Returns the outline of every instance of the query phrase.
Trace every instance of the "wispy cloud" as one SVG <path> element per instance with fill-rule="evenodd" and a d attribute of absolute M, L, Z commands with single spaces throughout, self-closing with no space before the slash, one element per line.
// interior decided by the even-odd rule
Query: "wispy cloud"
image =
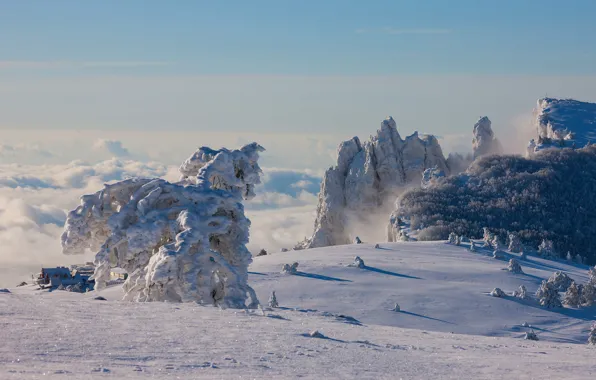
<path fill-rule="evenodd" d="M 356 33 L 361 34 L 369 34 L 367 33 L 376 34 L 404 35 L 440 35 L 449 34 L 453 31 L 449 29 L 427 28 L 403 28 L 383 27 L 385 28 L 369 29 L 356 29 Z"/>
<path fill-rule="evenodd" d="M 7 60 L 2 60 L 0 63 L 0 69 L 53 69 L 76 68 L 133 68 L 153 66 L 165 66 L 172 65 L 172 62 L 158 61 L 29 61 Z"/>

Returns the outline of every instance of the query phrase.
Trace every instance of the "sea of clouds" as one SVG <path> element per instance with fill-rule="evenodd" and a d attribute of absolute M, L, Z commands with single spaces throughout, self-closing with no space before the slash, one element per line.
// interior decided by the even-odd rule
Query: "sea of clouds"
<path fill-rule="evenodd" d="M 51 159 L 60 154 L 36 146 L 0 144 L 0 286 L 13 286 L 29 277 L 43 266 L 72 264 L 92 260 L 93 254 L 88 252 L 78 256 L 66 256 L 61 253 L 60 238 L 68 211 L 78 206 L 80 195 L 93 193 L 101 189 L 104 184 L 132 177 L 157 177 L 172 181 L 178 180 L 178 165 L 169 164 L 143 159 L 143 155 L 132 152 L 117 140 L 98 139 L 89 143 L 88 149 L 99 153 L 99 159 L 93 162 L 78 160 L 63 163 Z M 312 232 L 317 198 L 322 172 L 308 169 L 287 169 L 263 166 L 262 185 L 257 188 L 257 196 L 245 204 L 246 212 L 252 223 L 249 250 L 256 252 L 263 248 L 271 252 L 279 251 L 282 247 L 291 248 L 300 240 Z M 36 164 L 22 164 L 24 154 Z"/>

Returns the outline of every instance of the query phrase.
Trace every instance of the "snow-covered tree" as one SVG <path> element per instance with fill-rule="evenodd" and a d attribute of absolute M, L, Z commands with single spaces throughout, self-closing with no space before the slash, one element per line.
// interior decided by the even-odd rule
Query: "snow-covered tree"
<path fill-rule="evenodd" d="M 581 255 L 579 254 L 578 253 L 575 257 L 575 262 L 578 264 L 583 264 L 584 261 Z"/>
<path fill-rule="evenodd" d="M 581 299 L 580 288 L 573 280 L 570 286 L 569 286 L 567 290 L 564 298 L 563 303 L 571 307 L 579 307 L 581 304 Z"/>
<path fill-rule="evenodd" d="M 570 252 L 571 251 L 568 251 L 566 256 L 566 260 L 569 262 L 573 262 L 573 257 Z"/>
<path fill-rule="evenodd" d="M 554 259 L 558 258 L 558 256 L 554 248 L 553 242 L 549 240 L 544 239 L 541 243 L 538 248 L 538 252 L 540 256 L 546 259 Z"/>
<path fill-rule="evenodd" d="M 596 304 L 596 284 L 594 284 L 590 282 L 588 282 L 582 287 L 581 298 L 581 303 L 587 306 L 591 306 L 595 304 Z"/>
<path fill-rule="evenodd" d="M 547 308 L 558 308 L 562 306 L 559 293 L 557 289 L 552 282 L 542 281 L 540 288 L 536 291 L 536 296 L 540 304 L 541 305 Z"/>
<path fill-rule="evenodd" d="M 399 241 L 410 241 L 410 238 L 406 230 L 402 229 L 399 232 Z"/>
<path fill-rule="evenodd" d="M 588 344 L 595 345 L 596 345 L 596 321 L 591 327 L 589 334 L 588 340 Z"/>
<path fill-rule="evenodd" d="M 483 230 L 483 243 L 484 241 L 483 247 L 487 248 L 491 248 L 492 246 L 493 241 L 494 237 L 487 227 L 484 227 Z"/>
<path fill-rule="evenodd" d="M 448 241 L 450 244 L 456 244 L 458 239 L 458 236 L 453 232 L 452 232 L 449 234 Z"/>
<path fill-rule="evenodd" d="M 362 244 L 362 241 L 361 240 L 357 235 L 354 240 L 354 244 Z"/>
<path fill-rule="evenodd" d="M 265 249 L 261 249 L 257 255 L 257 257 L 262 256 L 264 256 L 268 254 L 266 250 Z"/>
<path fill-rule="evenodd" d="M 596 266 L 589 268 L 588 274 L 589 276 L 589 283 L 591 283 L 596 285 Z"/>
<path fill-rule="evenodd" d="M 522 251 L 520 253 L 520 259 L 523 260 L 527 260 L 527 253 L 523 249 L 522 247 Z"/>
<path fill-rule="evenodd" d="M 526 287 L 524 285 L 520 285 L 520 287 L 516 290 L 513 292 L 513 296 L 520 299 L 526 299 L 530 298 L 528 296 Z"/>
<path fill-rule="evenodd" d="M 456 246 L 460 246 L 461 244 L 461 238 L 460 236 L 456 236 L 455 243 Z"/>
<path fill-rule="evenodd" d="M 509 233 L 508 237 L 509 239 L 509 243 L 508 248 L 510 252 L 518 253 L 522 251 L 522 246 L 521 241 L 518 234 L 514 233 Z"/>
<path fill-rule="evenodd" d="M 79 207 L 69 213 L 61 240 L 64 254 L 82 254 L 87 249 L 96 252 L 94 276 L 97 290 L 106 286 L 112 267 L 121 267 L 130 274 L 123 286 L 126 300 L 154 301 L 196 302 L 244 309 L 250 297 L 249 307 L 256 307 L 258 301 L 255 292 L 248 285 L 248 266 L 252 259 L 247 246 L 250 222 L 245 216 L 242 201 L 254 198 L 254 186 L 259 183 L 261 170 L 257 162 L 263 148 L 255 142 L 237 150 L 200 148 L 180 166 L 181 179 L 173 183 L 161 179 L 133 178 L 107 185 L 97 193 L 83 196 Z"/>
<path fill-rule="evenodd" d="M 573 280 L 565 273 L 560 271 L 556 271 L 558 272 L 555 272 L 549 277 L 548 282 L 553 284 L 557 290 L 562 292 L 567 291 L 568 287 L 572 284 Z"/>
<path fill-rule="evenodd" d="M 513 259 L 510 259 L 507 270 L 510 272 L 515 273 L 523 273 L 523 271 L 518 261 L 517 260 L 512 258 Z"/>
<path fill-rule="evenodd" d="M 477 252 L 475 243 L 472 239 L 470 242 L 470 246 L 469 250 L 472 252 L 476 252 L 476 250 Z"/>
<path fill-rule="evenodd" d="M 394 307 L 393 307 L 392 311 L 399 312 L 401 311 L 401 309 L 398 303 L 395 303 Z"/>
<path fill-rule="evenodd" d="M 272 308 L 276 308 L 279 307 L 278 301 L 277 300 L 275 291 L 272 291 L 272 292 L 268 301 L 268 306 Z"/>
<path fill-rule="evenodd" d="M 505 293 L 499 288 L 494 288 L 490 293 L 491 296 L 496 297 L 504 297 L 505 295 Z"/>

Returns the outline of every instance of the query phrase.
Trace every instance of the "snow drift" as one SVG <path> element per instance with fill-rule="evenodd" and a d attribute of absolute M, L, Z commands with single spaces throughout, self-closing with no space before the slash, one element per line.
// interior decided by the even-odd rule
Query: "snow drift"
<path fill-rule="evenodd" d="M 108 185 L 94 194 L 83 196 L 79 207 L 69 213 L 62 238 L 63 254 L 80 254 L 89 249 L 96 252 L 96 270 L 94 276 L 98 289 L 103 288 L 109 278 L 110 268 L 116 266 L 124 269 L 130 274 L 124 285 L 125 299 L 140 301 L 170 301 L 183 302 L 196 301 L 202 303 L 242 308 L 250 296 L 250 306 L 255 306 L 258 302 L 254 293 L 247 283 L 247 268 L 252 259 L 247 247 L 250 222 L 244 214 L 242 200 L 254 197 L 254 186 L 260 182 L 259 152 L 265 149 L 254 142 L 236 150 L 200 148 L 180 166 L 180 182 L 173 183 L 160 179 L 133 178 Z"/>

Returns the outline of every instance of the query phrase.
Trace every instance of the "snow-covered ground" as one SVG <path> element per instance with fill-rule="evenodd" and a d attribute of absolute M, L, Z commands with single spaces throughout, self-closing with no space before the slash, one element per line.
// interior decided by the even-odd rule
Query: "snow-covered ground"
<path fill-rule="evenodd" d="M 464 246 L 458 247 L 440 242 L 383 243 L 378 250 L 371 244 L 339 246 L 299 251 L 282 252 L 255 258 L 250 268 L 250 281 L 262 303 L 266 304 L 271 291 L 275 289 L 280 308 L 261 311 L 222 310 L 189 303 L 132 303 L 119 301 L 122 291 L 116 287 L 86 294 L 37 291 L 29 287 L 10 289 L 11 293 L 0 293 L 0 379 L 63 378 L 210 378 L 264 378 L 453 379 L 544 378 L 588 379 L 596 376 L 595 347 L 586 344 L 589 327 L 596 314 L 596 308 L 546 310 L 529 301 L 520 301 L 511 297 L 497 298 L 487 295 L 495 286 L 509 293 L 523 283 L 531 293 L 555 270 L 563 270 L 580 283 L 586 280 L 587 268 L 530 257 L 520 261 L 525 274 L 513 274 L 503 270 L 508 262 L 491 258 L 488 251 L 470 252 Z M 538 342 L 523 340 L 523 322 L 529 323 L 540 338 Z M 296 261 L 300 264 L 296 275 L 280 274 L 281 265 Z M 366 268 L 347 267 L 357 254 L 365 261 Z M 390 311 L 396 302 L 400 305 L 402 312 Z M 316 329 L 325 337 L 307 336 Z M 93 300 L 100 294 L 108 301 Z"/>

